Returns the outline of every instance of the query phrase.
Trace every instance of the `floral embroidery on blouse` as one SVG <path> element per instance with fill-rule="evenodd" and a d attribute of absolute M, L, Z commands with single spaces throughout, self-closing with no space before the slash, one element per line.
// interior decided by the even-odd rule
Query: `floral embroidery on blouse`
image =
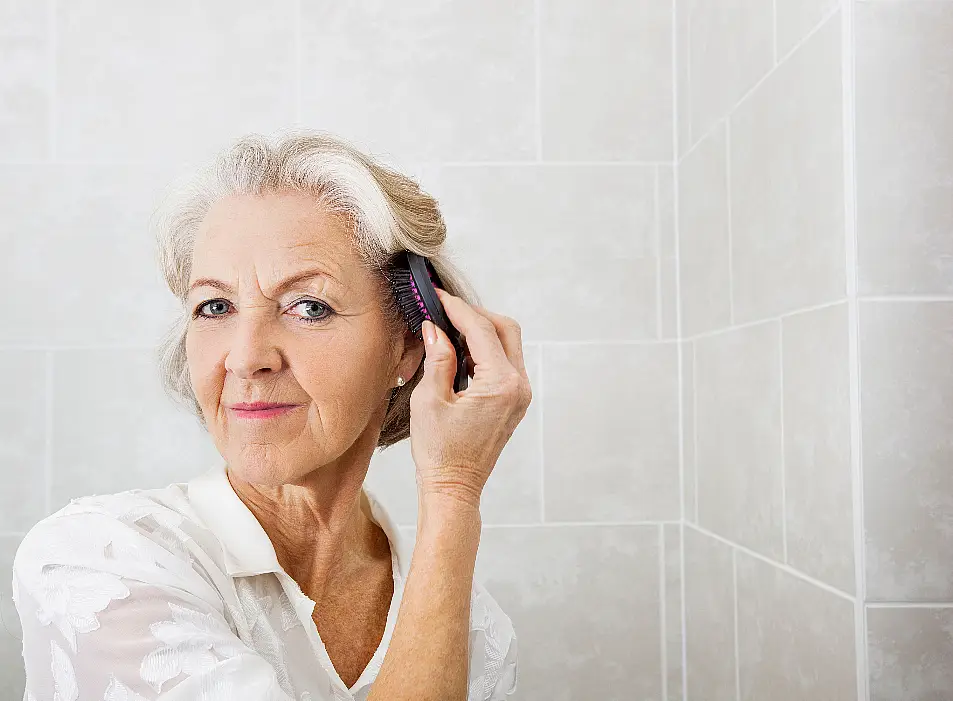
<path fill-rule="evenodd" d="M 381 646 L 355 685 L 348 690 L 330 663 L 311 616 L 312 604 L 289 576 L 268 566 L 270 543 L 258 524 L 242 516 L 240 501 L 221 484 L 214 491 L 216 508 L 221 502 L 227 515 L 212 529 L 184 482 L 155 490 L 140 490 L 78 498 L 36 524 L 24 538 L 14 558 L 12 590 L 23 633 L 23 655 L 27 679 L 24 701 L 364 701 L 383 661 L 393 627 L 388 625 Z M 471 596 L 468 701 L 503 701 L 516 692 L 517 640 L 510 619 L 476 580 Z M 392 547 L 395 575 L 393 619 L 403 589 L 396 548 Z M 376 500 L 375 512 L 391 537 L 397 530 Z M 405 572 L 409 564 L 406 554 L 400 561 Z"/>

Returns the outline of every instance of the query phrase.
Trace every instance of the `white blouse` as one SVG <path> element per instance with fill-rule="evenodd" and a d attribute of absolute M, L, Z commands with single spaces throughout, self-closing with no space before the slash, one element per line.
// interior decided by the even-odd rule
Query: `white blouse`
<path fill-rule="evenodd" d="M 270 538 L 228 482 L 223 461 L 195 479 L 161 488 L 80 497 L 39 522 L 24 537 L 13 560 L 13 596 L 22 627 L 27 701 L 320 701 L 365 700 L 376 677 L 393 633 L 414 544 L 405 541 L 377 498 L 364 487 L 375 522 L 385 531 L 391 545 L 394 591 L 381 644 L 355 684 L 348 689 L 334 668 L 312 618 L 315 603 L 279 565 Z M 517 687 L 517 641 L 511 620 L 475 578 L 471 595 L 468 701 L 494 701 L 511 697 Z"/>

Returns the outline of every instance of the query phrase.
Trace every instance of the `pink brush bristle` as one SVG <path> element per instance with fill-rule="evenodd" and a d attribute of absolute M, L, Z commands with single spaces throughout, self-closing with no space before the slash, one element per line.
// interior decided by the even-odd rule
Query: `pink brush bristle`
<path fill-rule="evenodd" d="M 392 273 L 392 284 L 395 290 L 398 305 L 403 313 L 410 329 L 420 338 L 422 337 L 421 328 L 424 320 L 434 321 L 426 308 L 410 270 L 405 268 L 399 268 Z M 433 277 L 427 270 L 432 282 Z"/>

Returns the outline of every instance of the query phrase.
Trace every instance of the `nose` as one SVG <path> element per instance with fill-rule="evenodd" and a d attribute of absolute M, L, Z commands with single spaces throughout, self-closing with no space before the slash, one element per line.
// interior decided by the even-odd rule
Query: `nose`
<path fill-rule="evenodd" d="M 260 314 L 249 311 L 237 314 L 238 321 L 234 326 L 225 363 L 226 369 L 238 377 L 245 379 L 255 378 L 259 373 L 276 372 L 281 368 L 282 356 L 274 341 L 275 336 L 270 327 L 270 318 L 267 311 Z"/>

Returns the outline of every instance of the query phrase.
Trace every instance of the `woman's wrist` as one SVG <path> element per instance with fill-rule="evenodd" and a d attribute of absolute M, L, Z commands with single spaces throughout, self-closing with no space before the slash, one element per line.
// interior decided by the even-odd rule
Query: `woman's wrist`
<path fill-rule="evenodd" d="M 418 538 L 450 536 L 453 540 L 461 544 L 472 543 L 474 547 L 478 545 L 482 527 L 482 518 L 478 501 L 474 501 L 469 495 L 461 495 L 448 492 L 428 492 L 419 494 L 418 503 Z"/>

